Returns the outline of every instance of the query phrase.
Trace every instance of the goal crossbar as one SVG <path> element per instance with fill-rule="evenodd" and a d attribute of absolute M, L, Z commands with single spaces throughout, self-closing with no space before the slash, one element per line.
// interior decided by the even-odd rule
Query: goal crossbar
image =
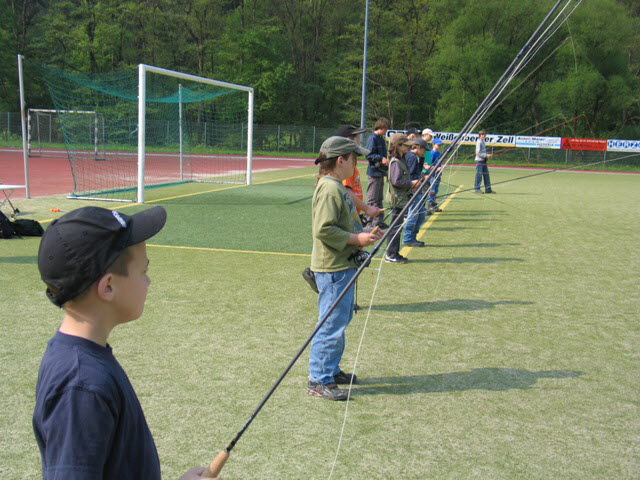
<path fill-rule="evenodd" d="M 224 82 L 144 64 L 138 64 L 138 167 L 137 190 L 137 201 L 144 204 L 144 177 L 145 173 L 146 149 L 145 139 L 146 131 L 146 76 L 147 72 L 186 80 L 205 84 L 243 91 L 248 93 L 248 97 L 247 140 L 246 169 L 246 185 L 251 184 L 253 131 L 253 113 L 254 89 L 250 87 Z M 182 142 L 179 149 L 182 150 Z"/>

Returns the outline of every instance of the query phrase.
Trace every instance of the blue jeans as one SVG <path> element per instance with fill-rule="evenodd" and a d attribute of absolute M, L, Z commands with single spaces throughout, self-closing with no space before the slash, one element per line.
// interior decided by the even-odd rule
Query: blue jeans
<path fill-rule="evenodd" d="M 419 230 L 426 218 L 426 210 L 424 202 L 414 203 L 409 209 L 408 212 L 407 221 L 406 219 L 403 235 L 403 244 L 411 243 L 416 241 L 416 237 Z"/>
<path fill-rule="evenodd" d="M 354 286 L 352 285 L 348 291 L 315 335 L 311 344 L 309 362 L 309 380 L 325 384 L 334 383 L 333 376 L 341 370 L 339 364 L 343 354 L 345 345 L 345 330 L 350 322 L 353 315 L 354 295 Z M 319 292 L 318 300 L 319 320 L 322 318 L 350 280 L 355 276 L 356 268 L 351 268 L 342 271 L 327 273 L 315 272 L 315 277 Z"/>
<path fill-rule="evenodd" d="M 491 192 L 491 184 L 490 180 L 489 173 L 486 161 L 481 161 L 476 163 L 475 184 L 475 190 L 479 192 L 482 181 L 483 179 L 484 181 L 485 192 Z"/>
<path fill-rule="evenodd" d="M 430 204 L 437 203 L 436 201 L 436 197 L 439 190 L 439 187 L 442 175 L 442 172 L 435 174 L 435 179 L 432 183 L 431 188 L 427 197 L 427 203 Z"/>

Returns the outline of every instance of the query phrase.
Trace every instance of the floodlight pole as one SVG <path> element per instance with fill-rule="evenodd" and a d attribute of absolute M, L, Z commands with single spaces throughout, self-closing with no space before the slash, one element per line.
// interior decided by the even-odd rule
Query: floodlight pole
<path fill-rule="evenodd" d="M 30 199 L 30 191 L 28 169 L 27 135 L 25 108 L 26 108 L 25 101 L 23 71 L 23 63 L 22 65 L 23 55 L 17 54 L 19 80 L 20 100 L 21 124 L 22 138 L 23 156 L 24 172 L 25 194 L 26 198 Z"/>
<path fill-rule="evenodd" d="M 361 113 L 360 124 L 361 128 L 365 128 L 366 106 L 366 89 L 367 67 L 368 32 L 369 1 L 370 0 L 366 0 L 365 13 L 364 38 L 363 65 L 362 83 L 361 106 Z"/>

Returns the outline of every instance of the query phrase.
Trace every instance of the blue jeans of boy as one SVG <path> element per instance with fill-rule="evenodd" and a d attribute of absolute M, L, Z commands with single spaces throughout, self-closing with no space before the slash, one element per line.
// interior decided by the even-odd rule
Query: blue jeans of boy
<path fill-rule="evenodd" d="M 411 243 L 417 240 L 417 235 L 426 218 L 426 210 L 424 202 L 417 202 L 409 208 L 408 212 L 407 221 L 406 219 L 403 235 L 403 244 Z"/>
<path fill-rule="evenodd" d="M 475 184 L 475 191 L 480 191 L 480 187 L 483 179 L 484 181 L 485 192 L 491 192 L 491 184 L 489 174 L 489 172 L 486 161 L 481 161 L 476 163 Z"/>
<path fill-rule="evenodd" d="M 341 370 L 339 364 L 343 354 L 345 345 L 345 330 L 350 322 L 353 315 L 354 295 L 354 286 L 352 285 L 348 291 L 315 335 L 311 343 L 309 363 L 309 380 L 315 382 L 326 384 L 334 383 L 333 376 Z M 315 272 L 316 283 L 319 291 L 318 300 L 319 320 L 323 317 L 335 300 L 355 274 L 355 267 L 341 271 L 328 273 Z"/>
<path fill-rule="evenodd" d="M 441 182 L 442 173 L 438 173 L 433 181 L 428 195 L 427 198 L 427 202 L 428 204 L 432 204 L 437 203 L 436 201 L 436 197 L 439 190 L 440 180 Z"/>

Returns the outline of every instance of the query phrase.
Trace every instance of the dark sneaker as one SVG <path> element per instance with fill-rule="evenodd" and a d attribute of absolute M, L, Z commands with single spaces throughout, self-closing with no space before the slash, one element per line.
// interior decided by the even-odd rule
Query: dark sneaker
<path fill-rule="evenodd" d="M 305 280 L 315 292 L 315 293 L 319 293 L 319 291 L 316 283 L 315 276 L 314 272 L 309 269 L 308 267 L 303 270 L 302 275 Z"/>
<path fill-rule="evenodd" d="M 345 372 L 341 370 L 336 374 L 334 376 L 334 380 L 336 384 L 351 384 L 351 383 L 355 384 L 357 380 L 357 376 L 355 374 L 345 373 Z"/>
<path fill-rule="evenodd" d="M 384 261 L 389 263 L 393 263 L 402 264 L 407 262 L 406 258 L 400 255 L 385 255 L 384 257 Z"/>
<path fill-rule="evenodd" d="M 420 241 L 414 240 L 416 241 L 409 242 L 405 242 L 404 244 L 405 246 L 418 247 L 424 247 L 425 245 L 425 243 Z"/>
<path fill-rule="evenodd" d="M 492 190 L 488 190 L 490 191 L 487 191 L 484 193 L 489 194 L 495 194 L 496 192 Z"/>
<path fill-rule="evenodd" d="M 335 383 L 327 384 L 322 384 L 310 381 L 308 381 L 307 392 L 311 395 L 318 396 L 328 400 L 337 401 L 343 401 L 348 399 L 348 392 L 342 389 L 338 388 Z"/>

